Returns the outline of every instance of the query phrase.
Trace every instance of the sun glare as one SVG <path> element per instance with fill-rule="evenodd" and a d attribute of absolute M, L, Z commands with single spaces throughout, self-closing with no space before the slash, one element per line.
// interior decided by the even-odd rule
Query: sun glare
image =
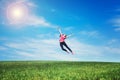
<path fill-rule="evenodd" d="M 7 9 L 7 17 L 10 22 L 15 23 L 22 23 L 25 19 L 25 18 L 28 14 L 28 9 L 25 5 L 20 3 L 21 4 L 17 3 L 13 3 L 15 4 L 10 4 Z"/>
<path fill-rule="evenodd" d="M 20 19 L 24 17 L 25 13 L 24 12 L 21 8 L 14 8 L 11 12 L 11 16 L 16 19 Z"/>

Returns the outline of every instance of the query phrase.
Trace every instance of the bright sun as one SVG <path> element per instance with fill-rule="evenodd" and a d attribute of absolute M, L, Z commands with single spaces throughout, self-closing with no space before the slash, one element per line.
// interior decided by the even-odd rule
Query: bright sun
<path fill-rule="evenodd" d="M 14 8 L 13 10 L 12 8 L 11 15 L 13 18 L 20 19 L 24 17 L 24 13 L 23 9 L 19 8 Z"/>
<path fill-rule="evenodd" d="M 20 3 L 12 3 L 14 4 L 10 4 L 7 9 L 7 17 L 10 22 L 15 23 L 22 23 L 25 19 L 25 18 L 28 14 L 28 9 L 24 4 Z"/>

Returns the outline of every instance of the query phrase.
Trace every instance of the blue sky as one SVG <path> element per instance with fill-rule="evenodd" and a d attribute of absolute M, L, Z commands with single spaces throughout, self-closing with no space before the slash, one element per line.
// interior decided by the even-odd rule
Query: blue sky
<path fill-rule="evenodd" d="M 53 60 L 57 60 L 78 61 L 101 61 L 116 62 L 120 62 L 120 8 L 120 1 L 118 0 L 107 0 L 103 1 L 99 0 L 0 0 L 0 54 L 0 60 Z M 68 54 L 64 52 L 60 49 L 59 42 L 59 33 L 57 29 L 57 26 L 61 28 L 63 33 L 68 34 L 73 34 L 70 38 L 66 39 L 66 42 L 74 52 L 75 53 L 74 55 Z M 24 15 L 21 20 L 13 19 L 12 18 L 10 14 L 10 10 L 9 9 L 16 7 L 12 4 L 18 4 L 23 5 L 26 11 L 27 12 L 23 12 Z M 14 7 L 9 7 L 12 6 Z"/>

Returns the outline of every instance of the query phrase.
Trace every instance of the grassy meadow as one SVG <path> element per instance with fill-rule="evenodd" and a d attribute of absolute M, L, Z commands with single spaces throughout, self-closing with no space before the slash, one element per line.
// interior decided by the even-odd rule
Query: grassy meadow
<path fill-rule="evenodd" d="M 61 61 L 0 61 L 0 80 L 120 80 L 120 63 L 104 62 L 79 62 Z"/>

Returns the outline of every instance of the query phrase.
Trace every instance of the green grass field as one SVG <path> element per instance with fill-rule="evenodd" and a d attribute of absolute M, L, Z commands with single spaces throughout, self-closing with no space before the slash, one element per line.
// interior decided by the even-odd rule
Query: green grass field
<path fill-rule="evenodd" d="M 0 65 L 0 80 L 120 80 L 120 63 L 96 62 L 76 62 L 58 61 L 10 61 L 6 62 L 4 61 L 2 62 L 1 60 Z"/>

